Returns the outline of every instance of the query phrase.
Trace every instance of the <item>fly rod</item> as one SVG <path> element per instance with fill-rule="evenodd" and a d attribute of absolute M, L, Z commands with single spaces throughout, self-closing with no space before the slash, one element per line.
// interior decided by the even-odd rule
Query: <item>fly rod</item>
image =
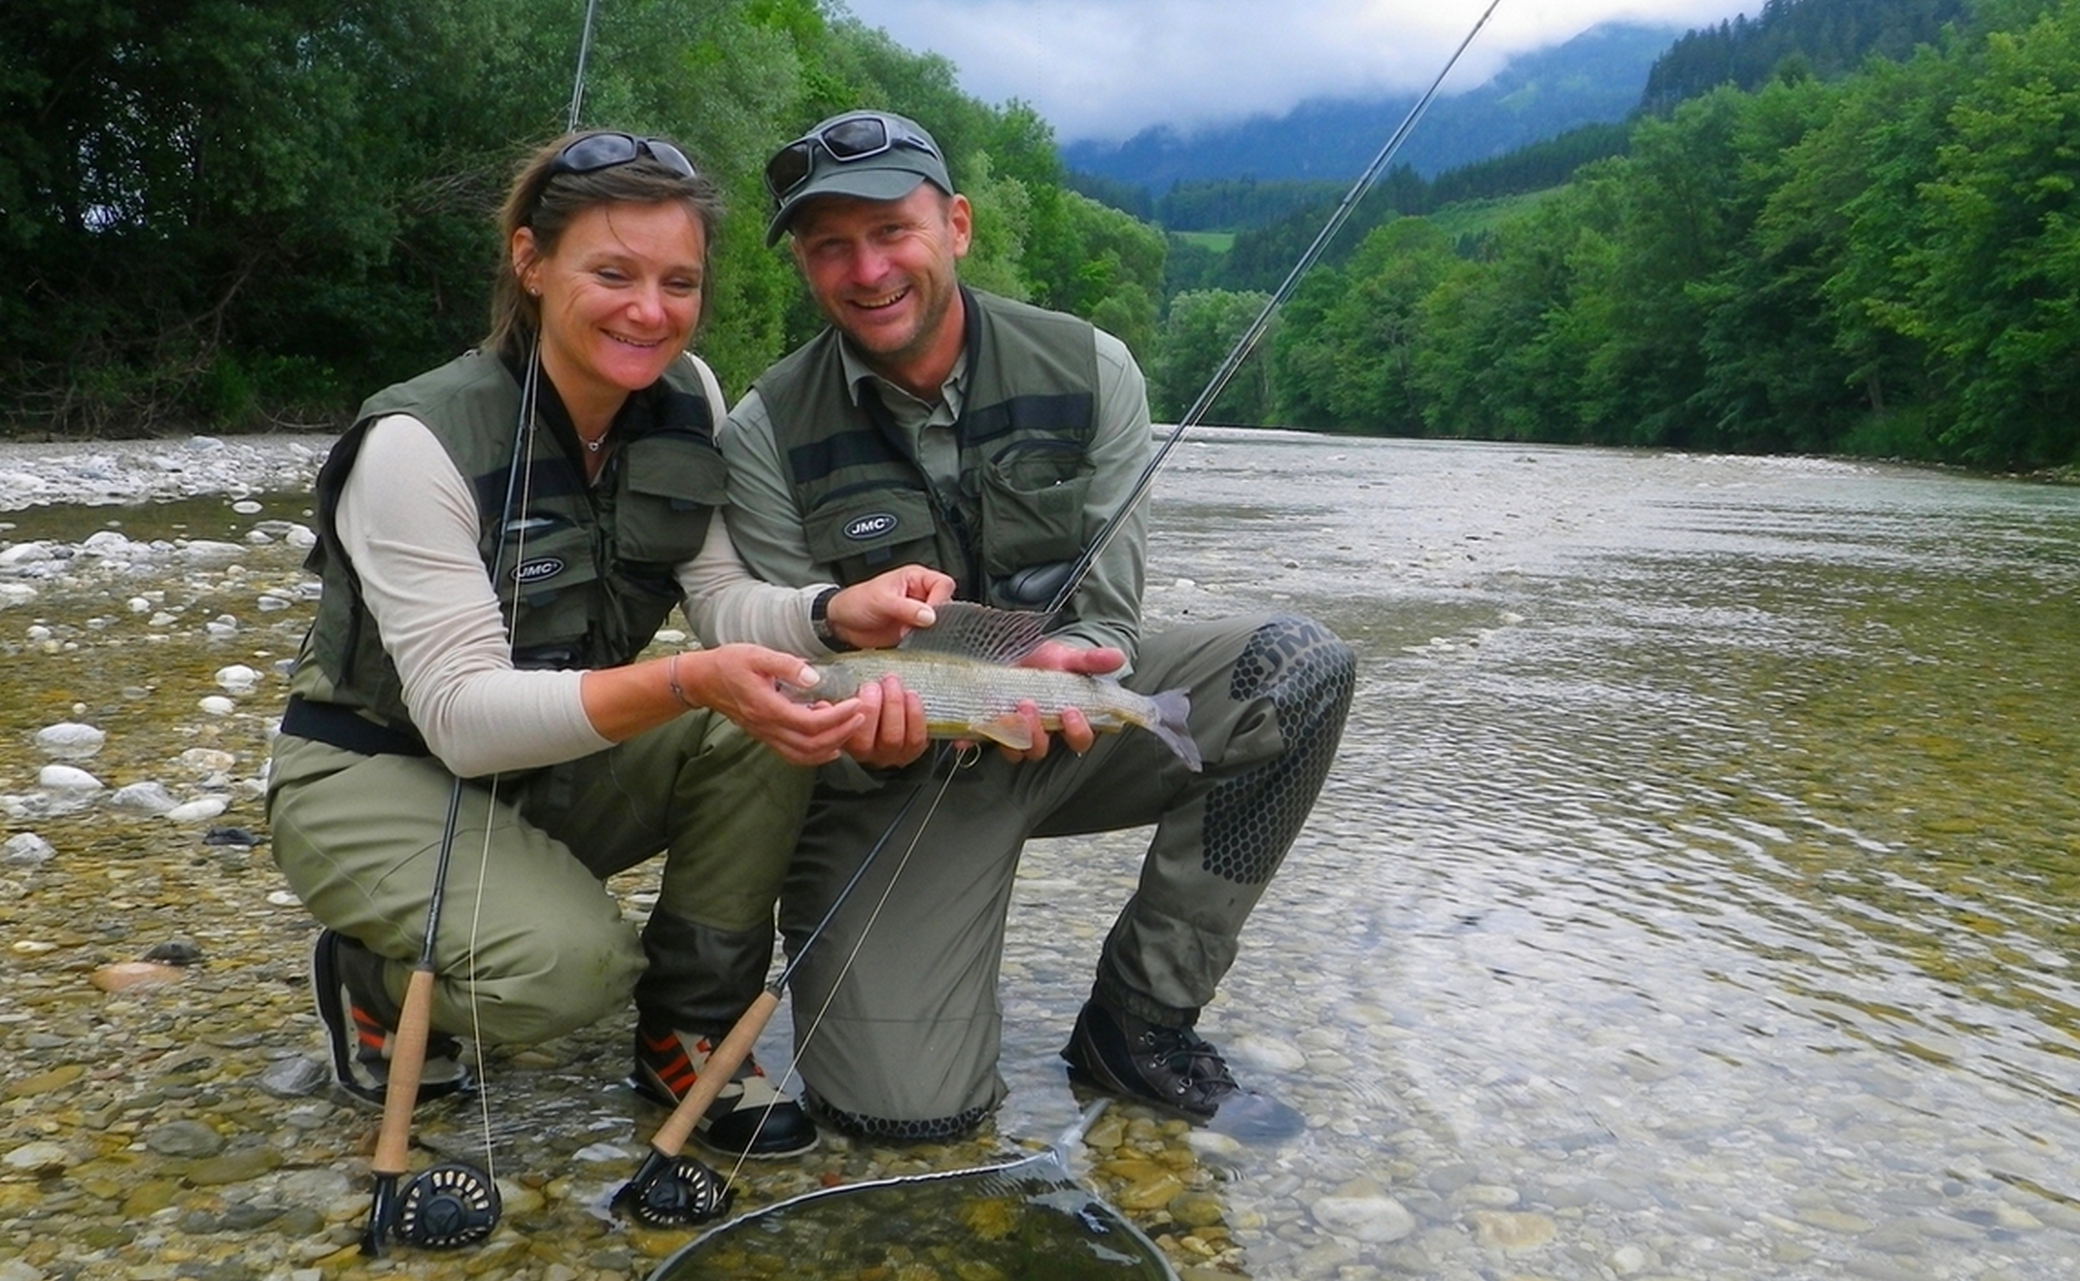
<path fill-rule="evenodd" d="M 379 1257 L 391 1237 L 420 1248 L 451 1249 L 475 1244 L 489 1236 L 502 1218 L 502 1202 L 494 1179 L 486 1172 L 459 1160 L 440 1163 L 399 1185 L 409 1167 L 411 1122 L 425 1066 L 436 975 L 435 949 L 464 786 L 459 776 L 452 784 L 431 886 L 421 951 L 408 980 L 386 1079 L 383 1113 L 371 1166 L 371 1206 L 359 1249 L 365 1257 Z M 504 550 L 503 532 L 510 527 L 523 472 L 531 449 L 540 365 L 538 327 L 521 393 L 499 530 L 501 535 L 490 566 L 490 582 L 497 586 Z M 597 0 L 587 0 L 565 132 L 578 128 Z"/>
<path fill-rule="evenodd" d="M 1386 169 L 1429 106 L 1454 66 L 1499 6 L 1500 0 L 1492 0 L 1423 94 L 1342 199 L 1320 231 L 1251 324 L 1239 338 L 1200 395 L 1182 417 L 1141 472 L 1126 499 L 1102 527 L 1087 549 L 1064 571 L 1056 564 L 1028 574 L 1028 585 L 1014 593 L 1026 599 L 1048 599 L 1044 612 L 1052 616 L 1064 607 L 1099 556 L 1147 492 L 1155 476 L 1188 428 L 1198 423 L 1260 341 L 1275 314 L 1355 210 L 1363 195 Z M 1059 586 L 1052 586 L 1057 574 L 1063 574 Z"/>

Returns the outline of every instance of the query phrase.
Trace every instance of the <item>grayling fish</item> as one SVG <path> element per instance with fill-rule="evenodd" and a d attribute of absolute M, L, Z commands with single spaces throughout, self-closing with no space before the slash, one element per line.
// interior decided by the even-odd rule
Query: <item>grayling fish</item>
<path fill-rule="evenodd" d="M 809 696 L 835 701 L 851 696 L 860 686 L 892 673 L 923 702 L 930 737 L 987 740 L 1021 751 L 1031 747 L 1025 721 L 1016 712 L 1022 700 L 1036 705 L 1044 729 L 1059 730 L 1061 709 L 1078 708 L 1097 732 L 1119 732 L 1133 725 L 1151 731 L 1193 771 L 1201 770 L 1201 754 L 1188 729 L 1189 698 L 1182 688 L 1147 696 L 1130 690 L 1111 678 L 1011 666 L 1013 661 L 1034 649 L 1044 638 L 1047 615 L 955 602 L 935 607 L 936 625 L 910 633 L 898 648 L 843 653 L 815 664 L 822 677 Z"/>

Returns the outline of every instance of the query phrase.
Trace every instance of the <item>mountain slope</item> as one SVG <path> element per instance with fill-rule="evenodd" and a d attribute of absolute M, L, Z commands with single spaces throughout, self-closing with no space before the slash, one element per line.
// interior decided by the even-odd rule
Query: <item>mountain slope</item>
<path fill-rule="evenodd" d="M 1607 22 L 1555 47 L 1519 56 L 1487 83 L 1465 93 L 1436 99 L 1396 160 L 1428 178 L 1446 169 L 1493 157 L 1586 123 L 1621 121 L 1639 105 L 1650 67 L 1682 32 L 1679 27 Z M 1375 102 L 1311 101 L 1280 118 L 1258 117 L 1235 125 L 1185 136 L 1167 128 L 1150 129 L 1121 144 L 1073 143 L 1061 148 L 1064 163 L 1071 169 L 1162 191 L 1181 180 L 1222 178 L 1351 180 L 1364 168 L 1420 96 L 1413 94 Z"/>

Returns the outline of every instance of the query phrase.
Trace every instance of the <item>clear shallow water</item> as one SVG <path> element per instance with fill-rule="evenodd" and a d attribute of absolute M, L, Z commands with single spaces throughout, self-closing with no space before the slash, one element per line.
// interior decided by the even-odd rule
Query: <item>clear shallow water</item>
<path fill-rule="evenodd" d="M 1320 807 L 1244 938 L 1243 956 L 1202 1024 L 1250 1082 L 1299 1107 L 1310 1128 L 1279 1147 L 1171 1143 L 1182 1175 L 1217 1192 L 1224 1222 L 1210 1266 L 1255 1277 L 2066 1277 L 2080 1270 L 2080 1049 L 2073 965 L 2080 939 L 2080 491 L 1871 465 L 1309 437 L 1197 430 L 1157 482 L 1150 604 L 1157 618 L 1287 607 L 1317 615 L 1360 649 L 1358 702 Z M 265 687 L 226 719 L 191 711 L 221 663 L 268 664 L 292 651 L 303 612 L 254 613 L 256 592 L 294 593 L 297 558 L 279 546 L 160 589 L 185 619 L 143 645 L 129 581 L 62 588 L 0 614 L 9 720 L 21 728 L 0 791 L 34 790 L 29 732 L 85 703 L 112 743 L 92 765 L 116 785 L 144 771 L 172 781 L 183 748 L 218 745 L 254 767 L 280 689 Z M 240 867 L 92 810 L 63 820 L 9 822 L 102 851 L 133 918 L 106 921 L 109 883 L 55 862 L 0 911 L 8 940 L 38 933 L 79 893 L 104 905 L 56 956 L 0 956 L 16 986 L 0 1008 L 86 1042 L 108 998 L 67 987 L 96 938 L 157 939 L 152 922 L 198 935 L 255 997 L 221 996 L 209 1022 L 231 1068 L 316 1046 L 297 986 L 306 918 L 263 897 L 277 884 L 263 857 Z M 499 1160 L 543 1194 L 508 1213 L 538 1259 L 574 1238 L 579 1272 L 636 1271 L 672 1243 L 631 1238 L 577 1211 L 624 1176 L 659 1117 L 616 1090 L 625 1026 L 492 1061 Z M 1058 1134 L 1077 1110 L 1056 1056 L 1138 854 L 1133 837 L 1035 844 L 1022 871 L 1005 971 L 1007 1139 Z M 747 1179 L 746 1205 L 901 1163 L 974 1165 L 973 1150 L 904 1155 L 845 1150 Z M 291 1161 L 361 1175 L 360 1129 L 316 1129 Z M 244 521 L 298 517 L 293 497 L 244 519 L 208 502 L 180 511 L 195 536 L 238 541 Z M 6 539 L 81 538 L 111 515 L 18 512 Z M 1078 1171 L 1122 1203 L 1141 1185 L 1113 1148 L 1088 1149 Z M 422 1133 L 438 1146 L 481 1153 L 474 1117 L 431 1115 Z M 1161 1204 L 1132 1212 L 1189 1266 L 1185 1234 Z M 0 1024 L 0 1046 L 52 1056 L 25 1020 Z M 235 639 L 189 634 L 222 610 L 243 618 Z M 144 539 L 167 508 L 122 513 L 129 536 Z M 56 629 L 57 652 L 21 639 L 32 616 Z M 7 1147 L 40 1101 L 13 1100 Z M 157 1031 L 174 1059 L 186 1025 Z M 777 1070 L 784 1025 L 761 1052 Z"/>

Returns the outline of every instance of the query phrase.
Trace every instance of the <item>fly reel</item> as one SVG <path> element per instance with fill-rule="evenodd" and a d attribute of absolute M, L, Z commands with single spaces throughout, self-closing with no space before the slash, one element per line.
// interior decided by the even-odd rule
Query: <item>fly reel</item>
<path fill-rule="evenodd" d="M 613 1196 L 613 1207 L 652 1227 L 681 1227 L 708 1221 L 726 1212 L 735 1190 L 716 1172 L 698 1160 L 683 1155 L 669 1156 L 653 1148 L 633 1177 Z"/>
<path fill-rule="evenodd" d="M 481 1171 L 464 1163 L 450 1162 L 431 1167 L 408 1180 L 397 1202 L 394 1230 L 398 1240 L 415 1247 L 438 1250 L 456 1249 L 476 1244 L 490 1235 L 500 1220 L 503 1206 L 495 1183 Z"/>

